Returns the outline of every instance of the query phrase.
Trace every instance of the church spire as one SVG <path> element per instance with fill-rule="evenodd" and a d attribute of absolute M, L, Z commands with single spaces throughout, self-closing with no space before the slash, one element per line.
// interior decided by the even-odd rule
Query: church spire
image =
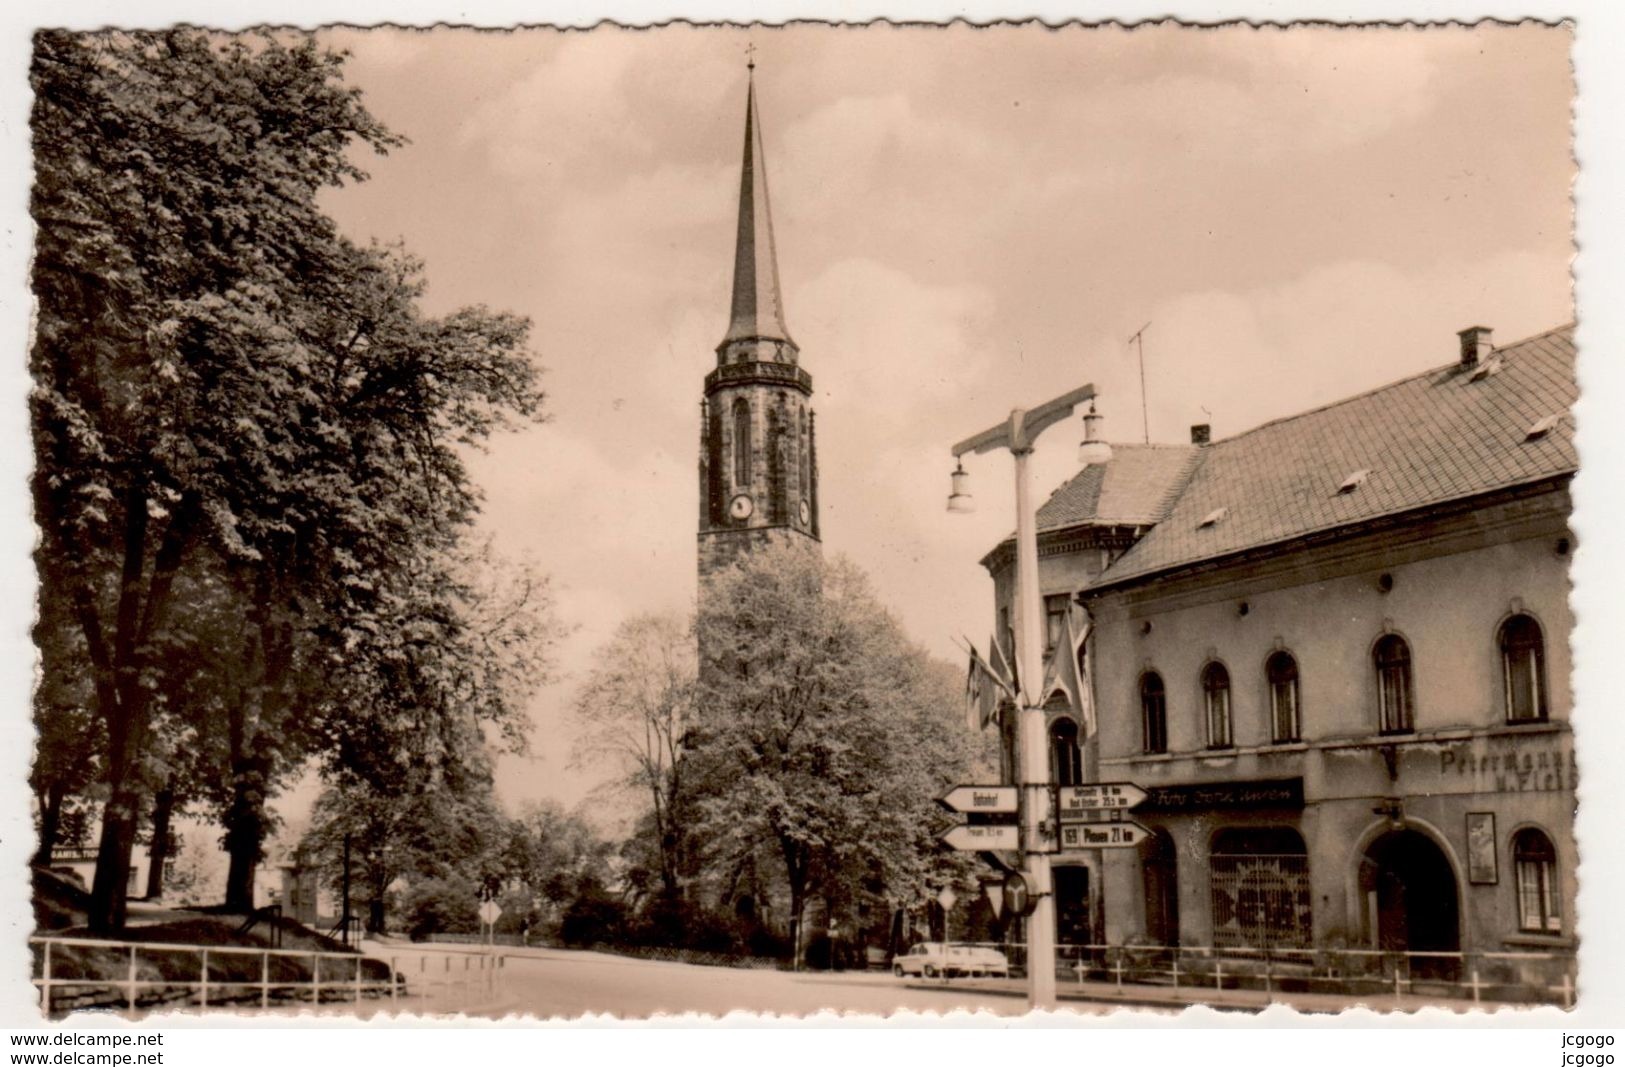
<path fill-rule="evenodd" d="M 727 361 L 725 350 L 743 341 L 747 349 L 757 349 L 750 342 L 781 342 L 789 347 L 793 361 L 794 344 L 785 325 L 777 267 L 760 124 L 754 96 L 753 61 L 748 91 L 730 324 L 718 352 Z M 739 352 L 746 359 L 762 357 Z M 782 345 L 772 344 L 776 351 Z"/>

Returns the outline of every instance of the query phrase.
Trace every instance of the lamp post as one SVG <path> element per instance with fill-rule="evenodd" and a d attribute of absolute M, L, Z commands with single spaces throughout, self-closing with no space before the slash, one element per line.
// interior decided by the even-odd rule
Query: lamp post
<path fill-rule="evenodd" d="M 1014 769 L 1021 796 L 1021 864 L 1035 901 L 1027 930 L 1030 1008 L 1052 1010 L 1056 1004 L 1055 905 L 1049 858 L 1055 829 L 1050 825 L 1050 781 L 1044 711 L 1034 703 L 1042 674 L 1042 604 L 1038 576 L 1036 513 L 1033 505 L 1029 461 L 1037 436 L 1048 427 L 1070 416 L 1076 406 L 1095 397 L 1093 385 L 1086 385 L 1028 410 L 1014 409 L 1006 421 L 956 444 L 951 451 L 958 464 L 954 476 L 949 511 L 971 511 L 961 457 L 1004 448 L 1014 457 L 1017 522 L 1017 572 L 1015 626 L 1015 654 L 1023 684 L 1021 693 Z M 1086 463 L 1103 462 L 1110 454 L 1095 432 L 1095 422 L 1086 419 L 1086 434 L 1079 458 Z"/>

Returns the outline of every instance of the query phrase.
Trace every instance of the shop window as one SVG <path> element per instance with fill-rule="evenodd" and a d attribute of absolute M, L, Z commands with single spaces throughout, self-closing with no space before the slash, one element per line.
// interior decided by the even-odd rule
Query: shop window
<path fill-rule="evenodd" d="M 1230 683 L 1227 669 L 1221 663 L 1213 662 L 1204 667 L 1201 677 L 1206 715 L 1208 748 L 1227 748 L 1233 745 L 1231 722 Z"/>
<path fill-rule="evenodd" d="M 1378 641 L 1373 652 L 1378 685 L 1379 711 L 1379 727 L 1382 733 L 1402 733 L 1414 730 L 1414 717 L 1411 657 L 1407 643 L 1398 635 L 1388 634 Z"/>
<path fill-rule="evenodd" d="M 1289 652 L 1279 651 L 1270 656 L 1266 663 L 1266 674 L 1269 692 L 1272 738 L 1275 743 L 1294 742 L 1301 739 L 1298 667 L 1294 658 Z"/>
<path fill-rule="evenodd" d="M 1547 716 L 1543 635 L 1538 623 L 1529 615 L 1519 614 L 1508 619 L 1500 628 L 1499 643 L 1502 663 L 1506 717 L 1509 722 L 1544 720 Z"/>
<path fill-rule="evenodd" d="M 1143 745 L 1145 753 L 1165 753 L 1168 749 L 1166 699 L 1164 684 L 1159 674 L 1155 672 L 1146 672 L 1140 679 L 1140 697 L 1143 731 Z"/>
<path fill-rule="evenodd" d="M 1056 785 L 1069 786 L 1080 784 L 1082 780 L 1082 768 L 1081 751 L 1078 741 L 1078 729 L 1076 723 L 1067 718 L 1056 719 L 1050 728 L 1050 739 L 1052 780 Z"/>
<path fill-rule="evenodd" d="M 1307 852 L 1301 835 L 1289 827 L 1220 830 L 1213 836 L 1209 860 L 1214 946 L 1238 948 L 1302 948 L 1310 945 L 1312 896 L 1310 889 Z"/>
<path fill-rule="evenodd" d="M 1562 928 L 1556 865 L 1556 852 L 1549 838 L 1539 830 L 1530 828 L 1515 833 L 1513 841 L 1513 858 L 1518 896 L 1520 930 L 1532 932 L 1561 933 Z"/>

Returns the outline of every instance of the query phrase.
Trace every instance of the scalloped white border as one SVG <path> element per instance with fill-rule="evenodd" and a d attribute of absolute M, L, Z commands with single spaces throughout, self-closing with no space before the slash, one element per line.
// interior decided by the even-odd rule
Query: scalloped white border
<path fill-rule="evenodd" d="M 1618 428 L 1625 399 L 1625 224 L 1625 74 L 1625 7 L 1616 0 L 1527 0 L 1523 3 L 1261 0 L 1249 2 L 1122 0 L 1109 4 L 1047 0 L 1021 5 L 1008 0 L 689 0 L 679 5 L 642 0 L 566 0 L 545 5 L 498 0 L 400 0 L 388 5 L 349 0 L 128 0 L 118 3 L 69 1 L 0 10 L 0 288 L 0 335 L 9 354 L 0 366 L 0 672 L 0 924 L 11 935 L 0 942 L 0 1027 L 32 1025 L 37 1019 L 21 932 L 30 926 L 25 865 L 31 837 L 26 776 L 32 738 L 27 705 L 34 667 L 29 634 L 34 583 L 29 557 L 34 536 L 25 485 L 30 462 L 25 410 L 29 306 L 25 281 L 32 228 L 26 210 L 30 166 L 27 135 L 29 33 L 41 23 L 86 29 L 107 23 L 157 25 L 183 21 L 231 29 L 265 22 L 311 26 L 331 23 L 427 25 L 440 22 L 498 27 L 523 23 L 589 26 L 603 19 L 644 26 L 676 18 L 697 22 L 1002 20 L 1135 21 L 1173 17 L 1192 22 L 1313 20 L 1373 22 L 1574 19 L 1575 111 L 1577 258 L 1575 267 L 1581 398 L 1576 410 L 1581 468 L 1575 487 L 1575 719 L 1582 789 L 1576 831 L 1582 862 L 1579 901 L 1582 996 L 1572 1016 L 1550 1009 L 1460 1017 L 1433 1010 L 1402 1018 L 1357 1011 L 1330 1018 L 1299 1016 L 1283 1008 L 1245 1017 L 1193 1009 L 1176 1018 L 1135 1011 L 1070 1023 L 1110 1028 L 1155 1026 L 1167 1046 L 1133 1055 L 1135 1065 L 1183 1055 L 1236 1062 L 1317 1055 L 1309 1038 L 1272 1053 L 1230 1040 L 1215 1049 L 1188 1031 L 1191 1026 L 1233 1029 L 1377 1026 L 1394 1030 L 1617 1027 L 1625 1017 L 1625 922 L 1616 914 L 1625 895 L 1625 846 L 1615 814 L 1625 810 L 1625 781 L 1615 755 L 1625 738 L 1619 681 L 1610 671 L 1625 631 L 1625 445 Z M 911 1043 L 835 1041 L 844 1048 L 912 1061 L 945 1058 L 960 1064 L 1013 1048 L 933 1039 L 928 1057 Z M 1030 1026 L 1046 1031 L 1043 1051 L 1082 1058 L 1103 1051 L 1052 1029 L 1059 1019 L 993 1020 L 960 1015 L 930 1022 L 937 1028 Z M 610 1024 L 603 1018 L 553 1025 L 523 1046 L 504 1040 L 505 1050 L 548 1061 L 590 1047 L 562 1032 Z M 1418 1033 L 1406 1059 L 1467 1054 L 1486 1062 L 1510 1062 L 1511 1048 Z M 769 1032 L 725 1042 L 731 1056 L 742 1052 L 801 1061 L 811 1050 Z M 833 1017 L 777 1022 L 735 1015 L 722 1022 L 686 1018 L 678 1025 L 873 1027 L 877 1020 Z M 665 1062 L 712 1057 L 708 1042 L 680 1041 L 669 1051 L 661 1042 L 636 1041 Z M 170 1019 L 165 1028 L 265 1025 L 263 1020 L 212 1018 L 205 1020 Z M 413 1055 L 405 1040 L 384 1040 L 375 1055 Z M 1556 1034 L 1540 1042 L 1540 1059 L 1557 1052 Z M 922 1017 L 898 1016 L 882 1027 L 922 1024 Z M 623 1029 L 647 1034 L 648 1024 L 626 1024 Z"/>

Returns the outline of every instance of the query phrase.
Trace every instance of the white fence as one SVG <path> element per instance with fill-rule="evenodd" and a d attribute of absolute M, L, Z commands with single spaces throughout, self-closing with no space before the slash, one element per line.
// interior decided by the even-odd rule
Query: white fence
<path fill-rule="evenodd" d="M 1269 993 L 1295 991 L 1337 994 L 1390 993 L 1396 997 L 1435 998 L 1449 996 L 1471 1001 L 1550 1002 L 1571 1009 L 1576 995 L 1576 958 L 1572 951 L 1411 952 L 1360 948 L 1252 948 L 1248 947 L 1062 944 L 1056 950 L 1057 974 L 1078 983 L 1108 982 L 1120 989 L 1133 985 L 1170 988 L 1259 989 Z M 1013 967 L 1025 971 L 1026 947 L 1023 943 L 955 942 L 971 947 L 992 948 L 1004 952 Z"/>
<path fill-rule="evenodd" d="M 480 992 L 494 990 L 505 967 L 506 958 L 483 952 L 425 956 L 403 968 L 398 955 L 383 959 L 352 953 L 33 936 L 28 943 L 38 947 L 35 984 L 47 1015 L 75 990 L 109 990 L 130 1013 L 142 1006 L 144 991 L 149 1006 L 176 1000 L 201 1007 L 252 1004 L 268 1009 L 274 1001 L 359 1003 L 364 996 L 388 997 L 392 1004 L 407 994 L 456 998 L 467 1006 Z M 99 970 L 103 973 L 62 975 L 63 964 L 71 971 Z M 102 960 L 86 961 L 85 955 L 100 950 Z M 177 956 L 190 960 L 176 967 Z M 119 973 L 108 973 L 110 963 Z"/>

